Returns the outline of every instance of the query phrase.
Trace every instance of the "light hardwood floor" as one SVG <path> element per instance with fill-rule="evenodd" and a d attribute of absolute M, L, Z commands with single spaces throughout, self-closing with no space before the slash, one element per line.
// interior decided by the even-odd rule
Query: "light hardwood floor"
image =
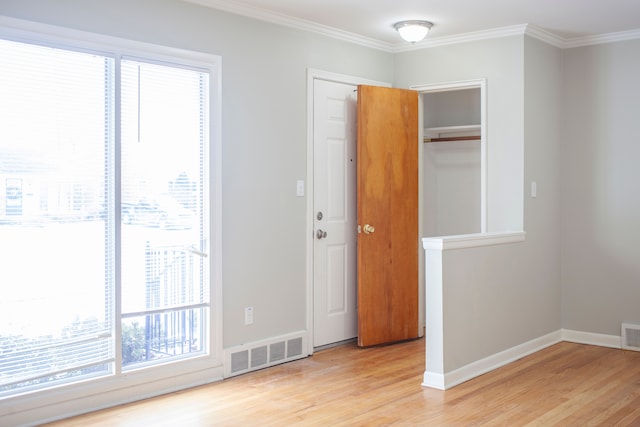
<path fill-rule="evenodd" d="M 317 352 L 312 357 L 200 387 L 73 418 L 49 425 L 58 427 L 87 426 L 141 427 L 174 426 L 184 427 L 197 426 L 452 426 L 487 425 L 512 426 L 640 426 L 640 352 L 634 352 L 563 342 L 446 391 L 435 390 L 421 387 L 424 364 L 424 339 L 383 347 L 361 349 L 349 344 Z"/>

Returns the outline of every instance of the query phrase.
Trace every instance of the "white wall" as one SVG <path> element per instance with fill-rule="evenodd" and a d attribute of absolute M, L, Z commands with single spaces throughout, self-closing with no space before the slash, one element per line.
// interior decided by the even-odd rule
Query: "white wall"
<path fill-rule="evenodd" d="M 640 324 L 640 130 L 638 124 L 640 116 L 640 87 L 638 80 L 640 73 L 640 40 L 627 41 L 570 49 L 565 52 L 564 93 L 561 164 L 562 226 L 562 301 L 563 325 L 566 329 L 611 335 L 620 335 L 620 322 Z"/>

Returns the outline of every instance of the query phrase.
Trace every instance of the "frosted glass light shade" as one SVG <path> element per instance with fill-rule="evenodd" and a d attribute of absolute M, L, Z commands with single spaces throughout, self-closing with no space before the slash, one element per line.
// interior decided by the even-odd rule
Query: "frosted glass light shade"
<path fill-rule="evenodd" d="M 420 41 L 426 36 L 433 24 L 427 21 L 402 21 L 395 24 L 394 27 L 400 34 L 402 38 L 406 41 L 413 43 Z"/>

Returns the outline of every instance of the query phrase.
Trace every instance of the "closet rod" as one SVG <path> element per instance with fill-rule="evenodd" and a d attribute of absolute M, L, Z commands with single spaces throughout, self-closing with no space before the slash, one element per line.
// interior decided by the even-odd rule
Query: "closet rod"
<path fill-rule="evenodd" d="M 448 137 L 428 138 L 424 138 L 424 143 L 437 142 L 459 141 L 475 140 L 479 140 L 482 138 L 479 136 L 461 136 L 459 137 Z"/>

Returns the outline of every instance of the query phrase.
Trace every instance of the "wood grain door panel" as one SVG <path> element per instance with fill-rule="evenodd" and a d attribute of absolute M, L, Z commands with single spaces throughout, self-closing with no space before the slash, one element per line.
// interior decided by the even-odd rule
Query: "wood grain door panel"
<path fill-rule="evenodd" d="M 357 178 L 358 223 L 362 228 L 366 224 L 374 227 L 374 233 L 361 232 L 358 236 L 358 346 L 368 346 L 401 341 L 418 337 L 418 163 L 418 95 L 416 91 L 360 85 L 358 95 Z"/>

